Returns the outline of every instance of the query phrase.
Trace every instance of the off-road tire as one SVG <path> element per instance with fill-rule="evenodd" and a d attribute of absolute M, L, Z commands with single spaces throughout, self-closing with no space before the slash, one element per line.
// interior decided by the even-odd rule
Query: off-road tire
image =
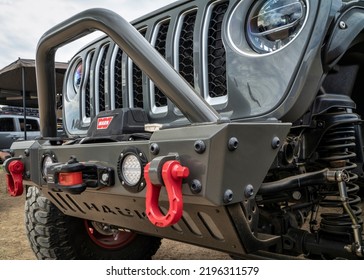
<path fill-rule="evenodd" d="M 129 242 L 123 247 L 116 249 L 107 249 L 99 246 L 93 242 L 86 231 L 85 220 L 65 215 L 49 200 L 43 196 L 37 187 L 29 186 L 27 192 L 25 206 L 25 216 L 26 232 L 32 248 L 37 258 L 50 260 L 59 259 L 67 260 L 72 259 L 136 259 L 150 259 L 156 252 L 159 248 L 161 242 L 160 238 L 137 234 L 133 240 Z"/>

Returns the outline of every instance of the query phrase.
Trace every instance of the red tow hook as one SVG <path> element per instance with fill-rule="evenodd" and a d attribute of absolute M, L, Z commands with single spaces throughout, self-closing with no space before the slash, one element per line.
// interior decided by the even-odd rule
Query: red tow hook
<path fill-rule="evenodd" d="M 164 185 L 165 185 L 168 196 L 169 204 L 169 210 L 165 216 L 161 211 L 159 205 L 159 197 L 162 184 L 160 183 L 152 183 L 150 176 L 150 169 L 151 163 L 147 164 L 144 169 L 144 175 L 146 182 L 146 214 L 149 219 L 155 226 L 162 227 L 166 227 L 175 224 L 181 219 L 183 212 L 182 183 L 183 178 L 187 178 L 189 174 L 189 170 L 187 167 L 181 166 L 177 160 L 169 160 L 164 163 L 162 167 L 161 173 Z"/>
<path fill-rule="evenodd" d="M 7 187 L 8 191 L 11 196 L 18 196 L 22 195 L 23 191 L 23 179 L 24 165 L 22 161 L 15 159 L 8 159 L 8 160 L 4 162 L 4 168 L 7 173 L 6 176 Z"/>

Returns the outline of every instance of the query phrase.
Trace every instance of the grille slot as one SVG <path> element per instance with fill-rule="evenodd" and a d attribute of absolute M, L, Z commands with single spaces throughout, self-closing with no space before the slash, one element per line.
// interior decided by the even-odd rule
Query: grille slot
<path fill-rule="evenodd" d="M 105 111 L 105 109 L 109 109 L 109 103 L 107 99 L 108 82 L 106 62 L 107 55 L 108 57 L 109 44 L 106 44 L 101 48 L 99 56 L 99 60 L 97 62 L 96 69 L 96 88 L 98 92 L 98 97 L 97 94 L 95 100 L 96 114 L 101 111 Z"/>
<path fill-rule="evenodd" d="M 208 82 L 209 96 L 213 98 L 225 96 L 227 95 L 226 79 L 226 54 L 224 46 L 222 40 L 222 24 L 224 15 L 228 7 L 229 3 L 225 1 L 215 5 L 213 9 L 212 9 L 208 34 Z"/>
<path fill-rule="evenodd" d="M 132 97 L 130 101 L 132 101 L 130 103 L 131 107 L 140 108 L 144 108 L 143 91 L 143 83 L 142 85 L 143 77 L 143 73 L 139 67 L 136 64 L 132 63 Z M 146 36 L 147 29 L 143 28 L 145 29 L 139 30 L 140 34 L 144 37 Z"/>
<path fill-rule="evenodd" d="M 151 39 L 151 43 L 160 54 L 165 58 L 167 53 L 167 37 L 169 29 L 170 23 L 172 21 L 168 18 L 161 21 L 156 25 Z M 165 113 L 167 110 L 167 99 L 164 93 L 150 80 L 150 95 L 152 107 L 151 110 L 153 114 Z"/>
<path fill-rule="evenodd" d="M 143 100 L 143 96 L 142 77 L 142 72 L 139 67 L 134 64 L 133 65 L 133 106 L 131 106 L 137 108 L 141 108 L 145 107 L 142 105 L 144 104 Z"/>
<path fill-rule="evenodd" d="M 92 84 L 91 78 L 92 80 L 91 72 L 90 70 L 94 55 L 94 50 L 87 55 L 85 69 L 85 77 L 87 77 L 87 80 L 84 92 L 84 101 L 81 103 L 83 106 L 82 110 L 83 114 L 81 114 L 87 118 L 91 118 L 91 93 L 90 95 L 91 89 L 91 82 Z"/>
<path fill-rule="evenodd" d="M 112 88 L 113 92 L 111 94 L 111 105 L 112 109 L 118 108 L 122 108 L 124 104 L 123 102 L 122 85 L 123 74 L 122 69 L 122 63 L 123 51 L 119 48 L 117 46 L 114 61 L 114 67 L 109 70 L 114 71 L 114 72 L 112 76 L 114 79 L 113 83 L 114 87 Z"/>
<path fill-rule="evenodd" d="M 189 84 L 193 87 L 195 86 L 194 71 L 194 59 L 193 55 L 194 31 L 196 21 L 197 11 L 196 9 L 184 14 L 181 19 L 180 29 L 179 34 L 179 39 L 177 42 L 176 50 L 178 47 L 178 54 L 177 58 L 176 67 L 179 72 Z"/>
<path fill-rule="evenodd" d="M 162 22 L 158 25 L 158 30 L 156 38 L 156 41 L 154 45 L 155 49 L 164 57 L 166 57 L 166 43 L 168 30 L 169 28 L 170 21 L 169 19 Z M 162 107 L 167 105 L 167 99 L 166 97 L 158 87 L 154 86 L 154 92 L 155 106 L 158 107 Z"/>

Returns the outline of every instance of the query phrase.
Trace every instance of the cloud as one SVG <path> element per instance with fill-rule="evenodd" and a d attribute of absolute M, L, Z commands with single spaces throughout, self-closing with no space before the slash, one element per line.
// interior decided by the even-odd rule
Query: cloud
<path fill-rule="evenodd" d="M 36 0 L 0 0 L 0 69 L 14 61 L 19 57 L 34 59 L 37 45 L 39 40 L 44 33 L 55 25 L 84 10 L 97 7 L 109 9 L 119 14 L 130 21 L 146 13 L 175 1 L 176 0 L 105 0 L 101 1 L 91 0 Z M 70 58 L 71 47 L 66 48 L 62 48 L 57 56 L 57 60 L 66 61 Z M 77 51 L 79 47 L 85 43 L 87 39 L 72 45 L 73 51 Z"/>

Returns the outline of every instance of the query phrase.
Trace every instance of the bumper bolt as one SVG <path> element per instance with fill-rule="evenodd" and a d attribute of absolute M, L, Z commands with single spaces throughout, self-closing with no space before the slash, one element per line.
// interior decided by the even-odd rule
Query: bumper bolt
<path fill-rule="evenodd" d="M 194 179 L 191 184 L 190 187 L 191 190 L 193 194 L 197 194 L 201 192 L 202 188 L 202 185 L 200 181 L 196 179 Z"/>
<path fill-rule="evenodd" d="M 249 184 L 250 185 L 247 185 L 244 191 L 244 194 L 246 198 L 249 198 L 253 196 L 254 194 L 254 190 L 253 186 Z"/>
<path fill-rule="evenodd" d="M 228 150 L 230 151 L 234 151 L 238 148 L 239 142 L 237 138 L 235 137 L 233 137 L 229 139 L 228 144 Z"/>
<path fill-rule="evenodd" d="M 205 145 L 204 141 L 200 140 L 196 140 L 198 141 L 195 141 L 194 146 L 195 151 L 199 154 L 201 154 L 205 152 L 206 148 L 206 143 Z"/>
<path fill-rule="evenodd" d="M 154 155 L 158 155 L 160 150 L 159 145 L 156 143 L 152 143 L 150 146 L 150 152 Z"/>
<path fill-rule="evenodd" d="M 231 189 L 227 189 L 224 194 L 223 198 L 223 202 L 226 203 L 230 203 L 233 199 L 233 191 Z"/>
<path fill-rule="evenodd" d="M 273 149 L 276 149 L 280 147 L 280 139 L 278 137 L 274 137 L 272 140 L 272 143 L 271 144 Z"/>

